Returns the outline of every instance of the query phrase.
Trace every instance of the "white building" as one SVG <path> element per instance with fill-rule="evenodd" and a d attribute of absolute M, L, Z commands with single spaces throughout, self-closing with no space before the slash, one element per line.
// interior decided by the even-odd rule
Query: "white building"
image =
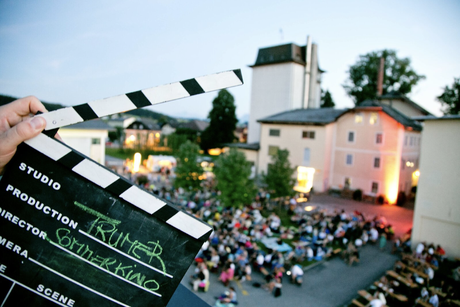
<path fill-rule="evenodd" d="M 414 246 L 419 242 L 439 244 L 444 248 L 449 258 L 460 257 L 460 159 L 458 155 L 460 151 L 460 115 L 437 118 L 426 116 L 422 136 L 422 140 L 420 163 L 420 175 L 415 205 L 412 236 L 412 242 Z"/>
<path fill-rule="evenodd" d="M 286 111 L 303 108 L 319 108 L 321 95 L 321 74 L 325 71 L 319 70 L 317 51 L 317 44 L 311 44 L 309 38 L 306 46 L 299 46 L 294 43 L 259 49 L 255 65 L 249 66 L 253 69 L 252 82 L 250 116 L 248 126 L 248 143 L 255 143 L 260 141 L 260 125 L 256 120 L 275 114 Z"/>
<path fill-rule="evenodd" d="M 65 144 L 84 154 L 100 164 L 105 165 L 105 143 L 108 136 L 108 131 L 116 130 L 108 125 L 100 119 L 98 119 L 88 121 L 79 123 L 59 129 L 59 134 Z"/>

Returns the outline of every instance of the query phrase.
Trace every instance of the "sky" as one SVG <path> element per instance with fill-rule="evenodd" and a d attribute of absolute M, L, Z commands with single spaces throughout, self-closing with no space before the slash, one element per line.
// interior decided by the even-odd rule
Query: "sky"
<path fill-rule="evenodd" d="M 249 65 L 254 65 L 259 48 L 291 43 L 305 46 L 308 35 L 318 46 L 319 67 L 326 71 L 322 80 L 322 88 L 330 91 L 337 108 L 350 108 L 354 105 L 342 86 L 347 79 L 347 71 L 358 59 L 359 55 L 383 49 L 396 49 L 398 57 L 409 57 L 413 70 L 426 77 L 413 90 L 408 97 L 435 115 L 440 115 L 440 103 L 436 101 L 446 85 L 451 86 L 455 77 L 460 76 L 460 0 L 433 1 L 419 0 L 393 1 L 330 0 L 316 1 L 264 1 L 254 0 L 214 1 L 138 0 L 124 1 L 0 0 L 0 94 L 18 97 L 33 95 L 44 101 L 58 103 L 69 106 L 196 77 L 241 68 L 245 85 L 228 89 L 234 97 L 238 119 L 247 119 L 250 103 L 252 70 Z M 205 119 L 212 107 L 212 101 L 217 95 L 216 91 L 151 107 L 149 109 L 176 117 Z"/>

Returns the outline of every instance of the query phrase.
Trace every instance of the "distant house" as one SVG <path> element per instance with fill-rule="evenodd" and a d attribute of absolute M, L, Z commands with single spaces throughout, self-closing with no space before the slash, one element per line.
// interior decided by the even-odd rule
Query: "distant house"
<path fill-rule="evenodd" d="M 82 153 L 99 163 L 103 165 L 105 164 L 105 143 L 108 136 L 108 131 L 112 131 L 116 130 L 105 123 L 105 122 L 99 119 L 95 119 L 60 128 L 59 133 L 64 143 L 65 143 L 76 150 Z"/>
<path fill-rule="evenodd" d="M 332 109 L 300 109 L 284 112 L 263 118 L 258 121 L 261 125 L 260 148 L 257 159 L 257 173 L 268 173 L 268 166 L 271 162 L 271 157 L 277 153 L 278 149 L 288 149 L 290 154 L 289 158 L 291 165 L 298 170 L 296 177 L 312 176 L 307 174 L 299 174 L 301 170 L 307 172 L 315 170 L 313 181 L 306 182 L 302 179 L 303 185 L 313 186 L 316 191 L 321 192 L 327 190 L 330 174 L 329 170 L 332 163 L 332 151 L 335 122 L 339 116 L 343 114 L 346 110 L 340 110 Z M 306 188 L 299 188 L 297 189 L 307 192 Z"/>
<path fill-rule="evenodd" d="M 297 185 L 295 189 L 301 192 L 308 192 L 312 186 L 316 192 L 324 192 L 331 188 L 336 189 L 362 190 L 364 194 L 374 197 L 382 195 L 391 203 L 395 203 L 399 192 L 410 193 L 411 188 L 417 184 L 416 173 L 419 163 L 422 126 L 416 121 L 389 106 L 376 101 L 369 100 L 352 109 L 335 109 L 331 108 L 315 109 L 299 109 L 280 113 L 260 119 L 261 130 L 259 143 L 247 144 L 236 144 L 240 151 L 244 152 L 248 160 L 255 165 L 257 173 L 267 173 L 271 158 L 280 149 L 288 149 L 291 166 L 296 168 Z"/>
<path fill-rule="evenodd" d="M 414 102 L 404 95 L 396 91 L 393 91 L 378 97 L 379 102 L 384 105 L 387 105 L 409 117 L 413 117 L 428 116 L 433 115 L 416 103 Z"/>
<path fill-rule="evenodd" d="M 364 101 L 352 109 L 320 108 L 321 75 L 325 72 L 318 67 L 318 47 L 307 39 L 307 46 L 289 44 L 259 49 L 255 65 L 251 66 L 253 70 L 250 113 L 247 144 L 230 144 L 245 153 L 247 160 L 254 164 L 256 174 L 267 173 L 271 158 L 280 149 L 288 149 L 291 166 L 296 168 L 295 176 L 298 184 L 293 188 L 300 192 L 309 192 L 311 188 L 320 193 L 329 189 L 354 190 L 359 189 L 371 197 L 383 196 L 389 203 L 395 203 L 399 192 L 409 194 L 412 187 L 417 184 L 417 172 L 419 161 L 422 127 L 413 117 L 428 115 L 428 112 L 405 96 L 395 92 L 388 93 L 375 100 Z"/>
<path fill-rule="evenodd" d="M 137 119 L 125 128 L 125 137 L 124 146 L 128 148 L 152 148 L 159 145 L 161 134 L 161 128 L 155 121 L 148 119 L 145 118 L 141 119 Z"/>
<path fill-rule="evenodd" d="M 391 203 L 395 203 L 399 190 L 409 195 L 411 187 L 417 184 L 412 178 L 414 172 L 418 169 L 420 150 L 422 125 L 393 108 L 375 101 L 368 100 L 342 114 L 337 120 L 335 131 L 333 135 L 334 141 L 331 149 L 333 163 L 330 169 L 330 180 L 329 185 L 334 188 L 360 189 L 366 194 L 373 196 L 383 195 Z"/>

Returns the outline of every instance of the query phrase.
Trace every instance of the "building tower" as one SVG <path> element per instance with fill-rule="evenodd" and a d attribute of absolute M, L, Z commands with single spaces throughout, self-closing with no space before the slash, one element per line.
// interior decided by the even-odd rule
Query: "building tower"
<path fill-rule="evenodd" d="M 309 108 L 319 108 L 321 96 L 321 76 L 324 72 L 319 68 L 317 52 L 318 48 L 316 44 L 312 44 L 308 36 L 306 46 L 299 46 L 292 43 L 259 49 L 255 65 L 249 66 L 253 69 L 252 82 L 250 114 L 248 132 L 248 143 L 256 143 L 260 141 L 260 125 L 256 120 L 275 114 L 296 109 Z"/>

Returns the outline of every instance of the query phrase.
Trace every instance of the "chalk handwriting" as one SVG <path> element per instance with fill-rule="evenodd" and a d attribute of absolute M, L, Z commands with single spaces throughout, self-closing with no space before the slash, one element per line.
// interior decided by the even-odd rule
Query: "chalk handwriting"
<path fill-rule="evenodd" d="M 148 264 L 159 264 L 163 273 L 166 273 L 166 268 L 161 256 L 163 249 L 159 243 L 159 241 L 149 241 L 142 243 L 137 240 L 133 239 L 131 234 L 129 233 L 120 232 L 117 227 L 120 223 L 120 221 L 112 219 L 100 213 L 77 202 L 74 202 L 76 206 L 97 217 L 88 229 L 87 234 L 90 234 L 112 247 L 123 249 L 128 254 Z"/>
<path fill-rule="evenodd" d="M 136 271 L 136 265 L 126 265 L 120 260 L 114 257 L 105 257 L 99 254 L 95 251 L 87 244 L 79 242 L 77 239 L 70 234 L 70 230 L 66 228 L 60 228 L 56 230 L 57 243 L 48 238 L 46 239 L 52 243 L 56 244 L 69 250 L 86 260 L 98 266 L 103 269 L 138 285 L 150 291 L 155 291 L 159 289 L 159 284 L 153 279 L 147 279 L 146 275 Z"/>

